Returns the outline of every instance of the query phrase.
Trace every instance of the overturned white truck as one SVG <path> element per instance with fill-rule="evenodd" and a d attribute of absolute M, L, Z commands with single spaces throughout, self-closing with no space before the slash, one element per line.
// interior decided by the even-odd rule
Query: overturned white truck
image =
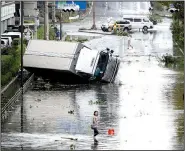
<path fill-rule="evenodd" d="M 120 61 L 119 57 L 112 54 L 113 52 L 108 49 L 101 51 L 93 50 L 87 47 L 81 43 L 77 43 L 57 41 L 37 40 L 30 40 L 26 49 L 23 59 L 23 65 L 25 69 L 33 73 L 37 76 L 42 76 L 42 78 L 46 78 L 51 80 L 58 81 L 65 83 L 85 83 L 93 81 L 98 81 L 111 83 L 114 82 L 116 76 L 119 68 Z"/>

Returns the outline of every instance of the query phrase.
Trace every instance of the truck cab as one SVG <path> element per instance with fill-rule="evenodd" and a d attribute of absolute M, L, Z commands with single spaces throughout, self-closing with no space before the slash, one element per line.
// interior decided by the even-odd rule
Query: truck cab
<path fill-rule="evenodd" d="M 81 49 L 75 69 L 77 74 L 84 77 L 88 78 L 89 81 L 99 81 L 111 83 L 114 82 L 115 78 L 119 68 L 120 61 L 118 57 L 119 56 L 113 56 L 113 50 L 108 49 L 100 51 L 88 49 L 88 48 L 85 47 Z"/>

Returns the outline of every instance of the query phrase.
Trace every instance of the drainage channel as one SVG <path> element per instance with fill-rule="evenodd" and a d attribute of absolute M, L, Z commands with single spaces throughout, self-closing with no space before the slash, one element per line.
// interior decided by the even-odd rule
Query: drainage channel
<path fill-rule="evenodd" d="M 10 108 L 14 105 L 16 101 L 20 98 L 21 94 L 21 88 L 19 88 L 16 93 L 15 93 L 13 97 L 11 97 L 3 107 L 1 110 L 1 119 L 3 123 L 6 118 L 7 120 L 8 114 L 8 112 Z M 34 74 L 32 74 L 24 84 L 23 87 L 23 93 L 25 93 L 29 87 L 31 82 L 34 80 Z"/>

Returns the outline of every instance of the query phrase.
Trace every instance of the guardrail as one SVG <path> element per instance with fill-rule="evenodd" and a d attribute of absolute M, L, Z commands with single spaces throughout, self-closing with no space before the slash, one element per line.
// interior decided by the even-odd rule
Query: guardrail
<path fill-rule="evenodd" d="M 7 116 L 6 112 L 10 107 L 10 106 L 14 105 L 12 104 L 15 103 L 16 100 L 19 99 L 20 95 L 21 97 L 21 92 L 22 88 L 20 88 L 15 94 L 6 104 L 1 110 L 1 117 L 3 121 Z M 34 74 L 32 74 L 30 78 L 26 81 L 23 87 L 23 93 L 25 93 L 28 88 L 29 87 L 31 82 L 32 82 L 34 78 Z"/>

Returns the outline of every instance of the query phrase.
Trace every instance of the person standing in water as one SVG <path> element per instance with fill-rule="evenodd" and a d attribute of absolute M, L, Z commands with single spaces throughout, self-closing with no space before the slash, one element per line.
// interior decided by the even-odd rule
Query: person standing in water
<path fill-rule="evenodd" d="M 130 35 L 128 35 L 128 50 L 131 46 L 133 50 L 133 46 L 131 44 L 131 40 L 132 36 Z"/>
<path fill-rule="evenodd" d="M 93 125 L 92 123 L 91 127 L 94 131 L 94 141 L 97 142 L 98 142 L 95 137 L 99 134 L 99 132 L 97 128 L 98 128 L 98 111 L 94 111 L 93 121 Z"/>

